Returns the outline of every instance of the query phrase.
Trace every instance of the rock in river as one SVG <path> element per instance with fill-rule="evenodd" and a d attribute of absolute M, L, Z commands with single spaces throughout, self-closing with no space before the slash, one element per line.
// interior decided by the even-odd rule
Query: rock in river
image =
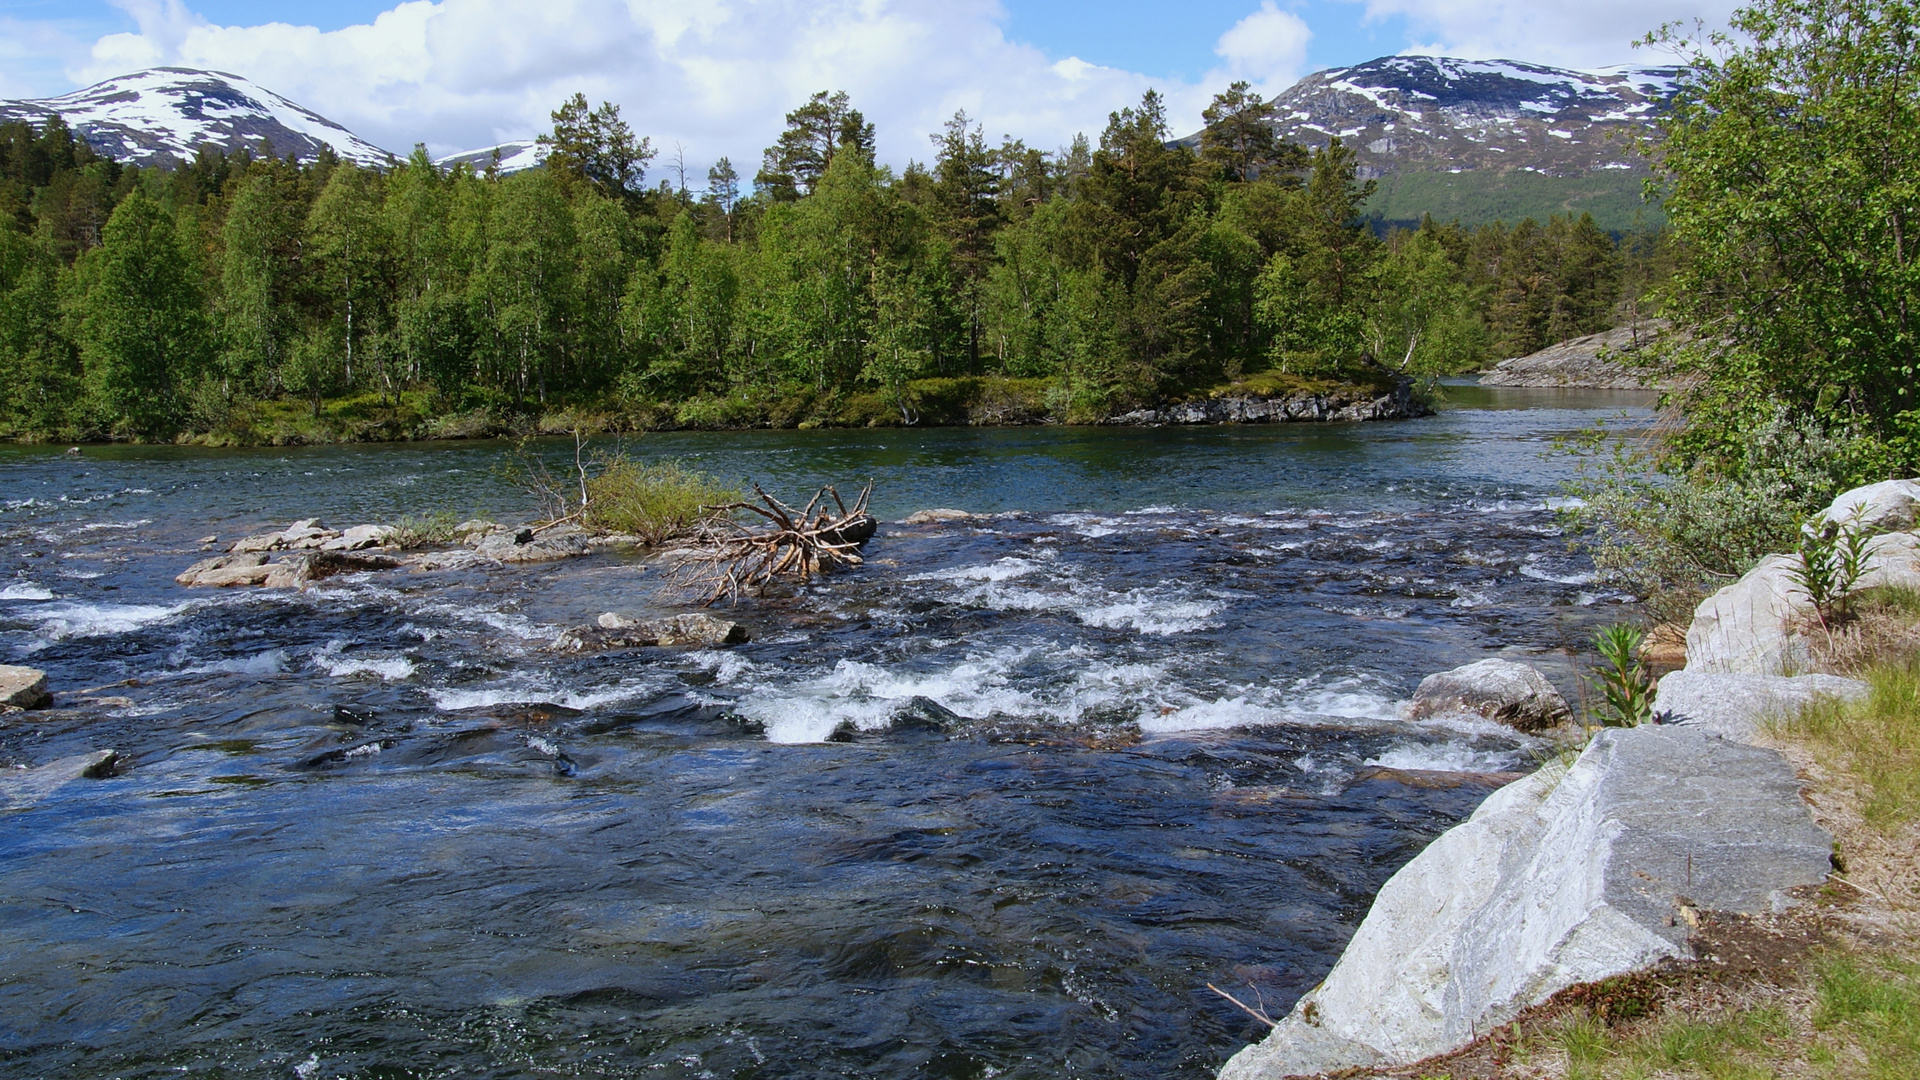
<path fill-rule="evenodd" d="M 746 642 L 751 638 L 746 628 L 734 622 L 703 613 L 689 613 L 653 620 L 634 620 L 609 612 L 601 615 L 595 626 L 579 627 L 564 632 L 551 646 L 555 651 L 576 652 L 589 650 L 651 646 L 684 646 L 713 647 Z"/>
<path fill-rule="evenodd" d="M 1527 664 L 1492 658 L 1426 677 L 1415 692 L 1409 718 L 1416 720 L 1461 713 L 1474 714 L 1526 731 L 1536 731 L 1570 721 L 1573 715 L 1564 699 L 1539 672 Z"/>
<path fill-rule="evenodd" d="M 39 709 L 49 707 L 52 702 L 45 673 L 35 668 L 12 665 L 0 665 L 0 706 L 22 709 Z"/>

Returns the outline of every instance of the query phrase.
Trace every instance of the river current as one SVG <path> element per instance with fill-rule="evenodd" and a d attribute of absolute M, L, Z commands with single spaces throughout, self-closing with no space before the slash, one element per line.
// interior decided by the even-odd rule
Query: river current
<path fill-rule="evenodd" d="M 1590 630 L 1622 613 L 1567 544 L 1552 507 L 1570 466 L 1551 441 L 1599 423 L 1627 432 L 1647 419 L 1644 395 L 1457 388 L 1439 416 L 1397 423 L 1153 429 L 960 429 L 647 435 L 626 448 L 788 494 L 872 479 L 881 527 L 861 568 L 734 611 L 754 640 L 725 650 L 547 651 L 557 632 L 610 610 L 638 616 L 691 608 L 650 559 L 616 554 L 493 572 L 387 572 L 328 579 L 303 592 L 182 589 L 171 580 L 203 547 L 315 515 L 336 527 L 438 510 L 524 521 L 534 509 L 501 471 L 514 448 L 499 442 L 226 451 L 127 447 L 0 448 L 0 660 L 47 670 L 59 708 L 0 718 L 0 766 L 19 767 L 109 746 L 124 755 L 121 771 L 0 811 L 0 1075 L 12 1077 L 1205 1077 L 1264 1029 L 1206 984 L 1280 1014 L 1325 974 L 1385 878 L 1543 748 L 1491 724 L 1409 725 L 1400 714 L 1420 676 L 1496 653 L 1536 662 L 1573 701 Z M 932 526 L 899 522 L 923 507 L 956 507 L 985 516 Z M 533 447 L 559 464 L 572 444 Z"/>

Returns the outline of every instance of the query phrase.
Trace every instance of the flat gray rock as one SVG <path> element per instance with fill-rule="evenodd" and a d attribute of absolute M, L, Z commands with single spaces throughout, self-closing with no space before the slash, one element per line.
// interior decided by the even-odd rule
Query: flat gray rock
<path fill-rule="evenodd" d="M 1826 674 L 1787 676 L 1681 670 L 1669 673 L 1660 680 L 1651 712 L 1665 723 L 1706 730 L 1737 741 L 1751 742 L 1765 720 L 1789 718 L 1803 707 L 1824 696 L 1854 701 L 1865 696 L 1871 688 L 1864 682 Z"/>
<path fill-rule="evenodd" d="M 109 749 L 85 753 L 55 760 L 31 769 L 17 770 L 0 770 L 0 807 L 16 810 L 36 805 L 67 784 L 84 779 L 101 779 L 112 775 L 120 761 L 119 752 Z"/>
<path fill-rule="evenodd" d="M 39 669 L 15 665 L 0 665 L 0 707 L 9 707 L 21 709 L 41 709 L 51 706 L 52 700 L 45 673 Z"/>
<path fill-rule="evenodd" d="M 1468 821 L 1445 833 L 1386 883 L 1334 969 L 1266 1039 L 1234 1056 L 1220 1072 L 1222 1080 L 1265 1080 L 1361 1065 L 1406 1064 L 1453 1049 L 1569 986 L 1636 970 L 1666 957 L 1687 957 L 1690 911 L 1769 912 L 1788 906 L 1790 890 L 1823 882 L 1830 868 L 1831 839 L 1813 823 L 1791 765 L 1780 754 L 1682 726 L 1601 730 L 1564 776 L 1547 769 L 1495 791 Z"/>

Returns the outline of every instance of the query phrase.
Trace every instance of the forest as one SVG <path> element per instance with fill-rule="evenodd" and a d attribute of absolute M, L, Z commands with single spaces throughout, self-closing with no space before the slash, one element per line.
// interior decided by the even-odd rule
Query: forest
<path fill-rule="evenodd" d="M 1585 217 L 1467 227 L 1433 222 L 1376 236 L 1364 217 L 1374 183 L 1357 177 L 1352 151 L 1337 144 L 1312 153 L 1272 137 L 1270 103 L 1238 83 L 1214 99 L 1198 149 L 1172 144 L 1158 95 L 1112 114 L 1099 137 L 1047 152 L 1008 138 L 995 146 L 964 112 L 931 136 L 929 161 L 897 171 L 874 162 L 874 129 L 843 93 L 818 93 L 794 110 L 750 182 L 725 158 L 697 185 L 621 121 L 617 107 L 576 96 L 555 110 L 540 169 L 437 168 L 422 149 L 380 168 L 207 149 L 173 168 L 140 168 L 100 157 L 60 121 L 0 126 L 0 437 L 249 443 L 471 436 L 518 431 L 1098 420 L 1129 408 L 1240 388 L 1255 394 L 1392 381 L 1474 369 L 1615 323 L 1670 267 L 1661 236 L 1612 237 Z"/>

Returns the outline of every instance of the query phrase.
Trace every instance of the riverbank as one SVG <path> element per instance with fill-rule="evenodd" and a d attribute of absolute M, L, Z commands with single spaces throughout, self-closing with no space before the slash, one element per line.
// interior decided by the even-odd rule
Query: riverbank
<path fill-rule="evenodd" d="M 1731 954 L 1754 986 L 1852 962 L 1812 949 L 1832 932 L 1834 899 L 1879 903 L 1873 940 L 1852 935 L 1854 949 L 1891 980 L 1887 995 L 1920 1003 L 1920 986 L 1897 962 L 1886 968 L 1889 932 L 1896 943 L 1912 944 L 1920 910 L 1912 841 L 1920 838 L 1913 593 L 1920 586 L 1914 527 L 1920 485 L 1897 480 L 1840 495 L 1827 515 L 1867 523 L 1880 532 L 1858 583 L 1863 614 L 1811 641 L 1812 604 L 1775 557 L 1701 604 L 1689 633 L 1687 667 L 1662 678 L 1652 709 L 1657 723 L 1600 732 L 1570 766 L 1552 764 L 1490 796 L 1469 821 L 1445 833 L 1386 884 L 1328 979 L 1299 1002 L 1265 1040 L 1234 1057 L 1222 1080 L 1252 1079 L 1370 1068 L 1377 1075 L 1507 1075 L 1496 1071 L 1544 1031 L 1576 1032 L 1560 1061 L 1572 1074 L 1627 1052 L 1608 1049 L 1596 1025 L 1639 1020 L 1657 989 L 1678 999 L 1698 987 L 1700 966 L 1724 974 Z M 1920 1015 L 1856 1056 L 1920 1064 Z M 1809 665 L 1845 668 L 1874 680 L 1796 673 Z M 1863 1061 L 1873 1075 L 1904 1075 L 1892 1061 Z M 1826 791 L 1803 796 L 1803 787 L 1824 783 Z M 1878 816 L 1878 838 L 1861 823 Z M 1622 1016 L 1620 998 L 1641 1003 Z"/>
<path fill-rule="evenodd" d="M 218 447 L 323 445 L 583 434 L 636 434 L 650 432 L 1026 426 L 1077 424 L 1155 426 L 1168 424 L 1324 422 L 1405 419 L 1431 414 L 1432 406 L 1412 383 L 1384 376 L 1370 380 L 1331 379 L 1265 372 L 1099 413 L 1073 406 L 1057 381 L 988 376 L 913 380 L 894 392 L 825 393 L 804 385 L 786 385 L 676 402 L 627 401 L 616 396 L 576 401 L 451 400 L 425 389 L 327 399 L 316 408 L 311 400 L 290 397 L 209 406 L 200 424 L 172 440 L 179 444 Z M 22 432 L 10 435 L 14 442 L 120 442 L 103 434 Z"/>

